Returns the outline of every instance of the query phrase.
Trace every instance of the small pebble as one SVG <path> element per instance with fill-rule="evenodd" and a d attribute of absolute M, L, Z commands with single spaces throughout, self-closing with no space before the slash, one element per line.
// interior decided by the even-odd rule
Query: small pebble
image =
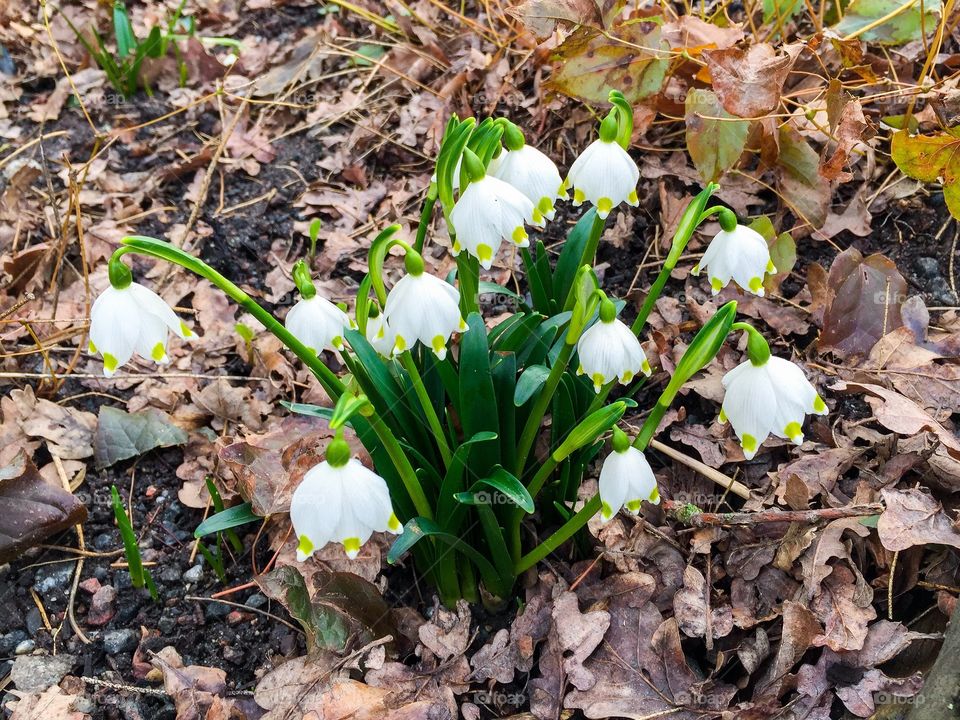
<path fill-rule="evenodd" d="M 202 565 L 195 565 L 183 573 L 181 577 L 186 583 L 197 583 L 201 578 L 203 570 Z"/>
<path fill-rule="evenodd" d="M 205 604 L 205 609 L 204 614 L 207 619 L 217 619 L 226 617 L 230 613 L 232 608 L 228 605 L 218 602 L 209 602 Z"/>
<path fill-rule="evenodd" d="M 94 595 L 101 587 L 101 583 L 99 579 L 95 577 L 91 577 L 79 583 L 78 588 L 91 595 Z"/>
<path fill-rule="evenodd" d="M 228 645 L 223 650 L 223 657 L 230 662 L 237 664 L 241 664 L 247 654 L 242 649 L 237 647 Z"/>
<path fill-rule="evenodd" d="M 118 630 L 110 630 L 104 633 L 102 639 L 103 647 L 105 652 L 110 655 L 116 655 L 134 650 L 137 646 L 139 641 L 139 633 L 132 629 L 120 629 Z"/>
<path fill-rule="evenodd" d="M 66 594 L 69 588 L 74 568 L 73 563 L 64 563 L 44 566 L 37 570 L 33 586 L 33 590 L 42 595 L 57 594 Z"/>
<path fill-rule="evenodd" d="M 261 593 L 254 593 L 247 598 L 245 604 L 250 607 L 260 609 L 269 602 L 267 597 Z"/>
<path fill-rule="evenodd" d="M 41 616 L 39 611 L 35 606 L 28 611 L 26 618 L 27 633 L 33 637 L 43 625 Z"/>
<path fill-rule="evenodd" d="M 19 643 L 16 647 L 14 651 L 14 655 L 25 655 L 31 653 L 36 648 L 36 643 L 32 639 L 28 639 Z"/>
<path fill-rule="evenodd" d="M 22 630 L 16 629 L 0 637 L 0 656 L 8 656 L 14 652 L 15 648 L 24 641 L 29 639 L 27 633 Z"/>

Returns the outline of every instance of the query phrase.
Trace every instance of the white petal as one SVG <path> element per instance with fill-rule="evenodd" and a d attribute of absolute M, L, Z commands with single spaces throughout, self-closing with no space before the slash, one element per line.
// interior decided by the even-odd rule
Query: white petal
<path fill-rule="evenodd" d="M 771 383 L 766 370 L 766 366 L 752 366 L 747 370 L 740 371 L 734 380 L 726 384 L 726 392 L 722 406 L 723 411 L 739 438 L 747 459 L 751 459 L 774 427 L 777 406 L 775 389 Z"/>
<path fill-rule="evenodd" d="M 169 329 L 182 338 L 189 338 L 192 334 L 168 304 L 157 294 L 144 286 L 134 282 L 128 288 L 135 300 L 142 310 L 159 318 Z"/>
<path fill-rule="evenodd" d="M 629 469 L 626 465 L 626 460 L 623 453 L 612 452 L 604 459 L 599 478 L 599 492 L 602 504 L 601 513 L 601 520 L 606 523 L 616 514 L 626 501 L 630 483 L 628 475 Z"/>
<path fill-rule="evenodd" d="M 134 353 L 139 335 L 142 312 L 129 288 L 119 290 L 110 286 L 96 300 L 92 308 L 89 334 L 91 343 L 104 358 L 104 372 L 107 377 L 112 376 L 117 368 L 127 363 Z"/>
<path fill-rule="evenodd" d="M 575 161 L 568 176 L 568 182 L 574 186 L 574 205 L 578 205 L 584 198 L 597 206 L 598 214 L 603 219 L 610 210 L 625 201 L 636 206 L 636 186 L 639 179 L 639 169 L 631 157 L 618 143 L 596 140 Z"/>
<path fill-rule="evenodd" d="M 306 537 L 309 541 L 308 552 L 298 551 L 298 559 L 302 561 L 333 539 L 333 531 L 341 513 L 342 497 L 342 487 L 333 468 L 324 461 L 310 469 L 296 489 L 291 500 L 290 515 L 296 536 L 303 546 L 302 538 Z"/>
<path fill-rule="evenodd" d="M 342 345 L 342 337 L 349 322 L 347 315 L 338 307 L 318 294 L 309 299 L 301 299 L 289 310 L 284 321 L 285 327 L 316 354 L 323 350 L 333 350 Z"/>

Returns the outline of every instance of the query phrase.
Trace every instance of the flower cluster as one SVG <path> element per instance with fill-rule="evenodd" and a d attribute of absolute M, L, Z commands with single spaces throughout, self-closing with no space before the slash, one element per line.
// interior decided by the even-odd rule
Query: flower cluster
<path fill-rule="evenodd" d="M 148 238 L 127 238 L 109 264 L 110 285 L 91 310 L 90 349 L 101 354 L 107 377 L 136 355 L 164 364 L 169 331 L 188 339 L 193 333 L 158 295 L 135 282 L 120 257 L 134 251 L 180 263 L 217 284 L 275 334 L 311 369 L 336 406 L 310 409 L 336 432 L 321 462 L 309 470 L 294 492 L 290 511 L 300 561 L 329 543 L 338 543 L 352 559 L 376 531 L 397 534 L 391 557 L 430 537 L 420 548 L 446 602 L 468 592 L 474 571 L 452 580 L 444 576 L 461 565 L 444 559 L 450 546 L 477 568 L 487 589 L 503 598 L 519 574 L 557 547 L 549 538 L 524 555 L 520 524 L 541 491 L 550 492 L 538 518 L 557 508 L 558 537 L 569 538 L 591 513 L 608 523 L 622 508 L 636 515 L 644 503 L 660 503 L 657 480 L 644 452 L 680 387 L 710 362 L 733 329 L 746 333 L 747 360 L 724 376 L 720 421 L 730 423 L 748 461 L 770 435 L 801 443 L 806 415 L 826 413 L 826 405 L 797 364 L 772 356 L 765 340 L 751 325 L 734 322 L 736 301 L 726 303 L 693 338 L 633 441 L 617 426 L 638 386 L 653 372 L 641 342 L 645 322 L 694 231 L 707 217 L 718 216 L 721 227 L 692 273 L 704 272 L 714 295 L 733 281 L 745 292 L 763 296 L 766 274 L 776 272 L 766 240 L 724 207 L 705 207 L 716 186 L 710 184 L 687 208 L 661 272 L 630 326 L 617 317 L 621 304 L 605 295 L 593 266 L 606 217 L 622 204 L 638 206 L 639 170 L 629 151 L 633 113 L 621 94 L 611 93 L 612 111 L 601 121 L 597 138 L 573 161 L 565 178 L 549 156 L 527 144 L 521 131 L 509 120 L 450 120 L 414 242 L 397 238 L 398 225 L 385 229 L 370 245 L 368 268 L 352 309 L 319 295 L 304 260 L 291 271 L 300 296 L 281 323 L 217 272 L 171 245 Z M 505 319 L 485 320 L 480 313 L 481 269 L 490 269 L 504 242 L 520 248 L 528 278 L 526 295 L 514 294 L 518 309 Z M 576 224 L 552 269 L 543 242 L 531 243 L 530 233 L 556 218 L 557 203 L 571 196 L 574 207 L 588 202 L 594 207 Z M 426 271 L 423 253 L 435 201 L 440 200 L 457 268 L 445 280 Z M 601 461 L 598 493 L 583 511 L 572 512 L 581 480 L 608 436 L 613 449 Z M 373 459 L 376 472 L 354 458 L 342 432 L 349 423 Z M 383 264 L 390 250 L 402 250 L 405 271 L 387 290 Z M 348 371 L 340 378 L 324 363 L 323 352 L 338 353 Z M 618 384 L 626 399 L 604 404 Z M 479 549 L 470 545 L 471 536 L 484 533 Z M 462 522 L 470 506 L 479 522 Z"/>

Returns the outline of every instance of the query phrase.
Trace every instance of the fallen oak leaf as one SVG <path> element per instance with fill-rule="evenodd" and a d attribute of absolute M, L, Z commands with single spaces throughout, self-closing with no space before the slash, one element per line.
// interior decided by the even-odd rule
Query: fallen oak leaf
<path fill-rule="evenodd" d="M 770 43 L 758 43 L 745 49 L 731 48 L 704 51 L 704 55 L 711 77 L 713 89 L 724 109 L 732 115 L 743 118 L 757 118 L 774 111 L 779 105 L 784 83 L 799 53 L 796 49 L 786 54 L 780 55 Z"/>
<path fill-rule="evenodd" d="M 866 400 L 871 406 L 878 422 L 888 429 L 900 435 L 914 436 L 924 431 L 933 431 L 951 456 L 960 459 L 960 441 L 954 433 L 935 420 L 928 412 L 912 401 L 896 392 L 875 384 L 840 381 L 830 389 L 842 392 L 854 392 L 859 391 L 867 394 Z"/>
<path fill-rule="evenodd" d="M 887 508 L 880 516 L 877 526 L 880 542 L 887 549 L 895 552 L 905 550 L 913 546 L 933 543 L 947 545 L 960 548 L 960 533 L 944 512 L 941 504 L 931 496 L 918 489 L 912 488 L 904 490 L 882 490 L 882 496 Z"/>

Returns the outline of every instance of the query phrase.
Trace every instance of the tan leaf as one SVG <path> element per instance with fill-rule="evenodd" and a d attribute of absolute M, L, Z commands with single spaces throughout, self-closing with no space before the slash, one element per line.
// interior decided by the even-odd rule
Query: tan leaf
<path fill-rule="evenodd" d="M 880 516 L 877 527 L 880 540 L 884 547 L 892 551 L 901 551 L 917 545 L 934 544 L 950 545 L 960 548 L 960 532 L 943 511 L 942 505 L 931 496 L 918 489 L 912 488 L 904 490 L 883 490 L 882 495 L 886 508 Z"/>
<path fill-rule="evenodd" d="M 752 45 L 746 49 L 731 48 L 704 51 L 713 87 L 726 111 L 736 116 L 746 118 L 756 118 L 776 110 L 779 105 L 784 83 L 795 61 L 795 56 L 790 54 L 779 54 L 769 42 Z"/>

